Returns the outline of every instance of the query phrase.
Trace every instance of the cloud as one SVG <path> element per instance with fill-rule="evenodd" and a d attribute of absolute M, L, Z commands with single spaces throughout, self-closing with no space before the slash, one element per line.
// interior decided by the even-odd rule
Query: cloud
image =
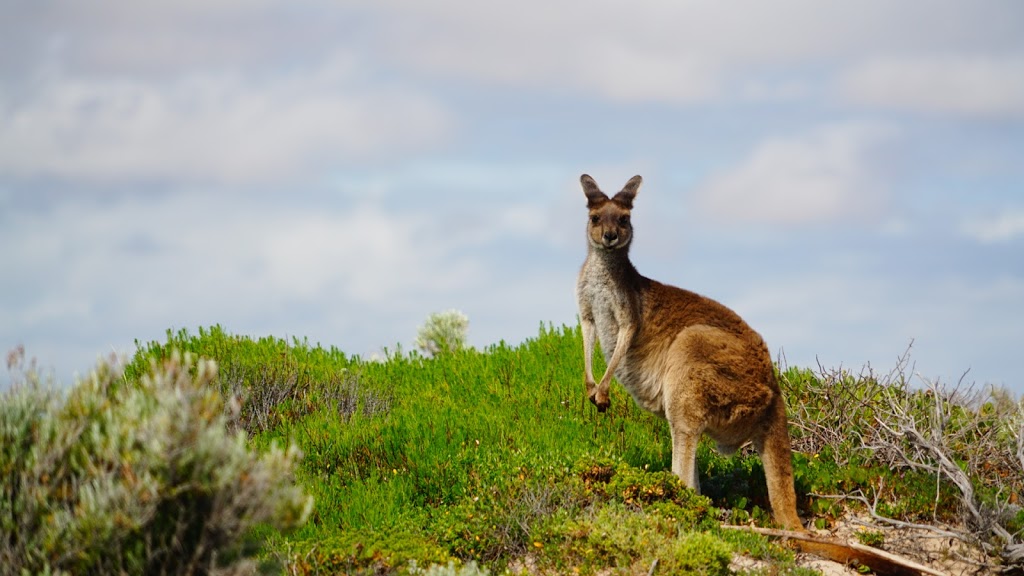
<path fill-rule="evenodd" d="M 75 75 L 179 76 L 202 71 L 242 73 L 318 62 L 326 54 L 331 54 L 349 28 L 346 24 L 352 13 L 330 2 L 291 2 L 279 0 L 211 0 L 207 2 L 141 3 L 128 0 L 100 0 L 89 6 L 70 0 L 48 0 L 44 2 L 22 2 L 9 7 L 12 13 L 0 23 L 0 44 L 18 48 L 17 54 L 0 53 L 0 74 L 23 70 L 26 64 L 36 68 L 61 69 Z"/>
<path fill-rule="evenodd" d="M 961 224 L 961 234 L 982 244 L 1008 243 L 1024 237 L 1024 211 L 1009 211 L 994 216 L 970 219 Z"/>
<path fill-rule="evenodd" d="M 833 350 L 852 333 L 862 333 L 874 329 L 884 320 L 885 303 L 885 289 L 883 283 L 867 275 L 859 275 L 859 271 L 815 271 L 817 272 L 774 277 L 763 275 L 756 281 L 741 288 L 731 287 L 737 294 L 730 304 L 765 336 L 773 351 L 784 348 L 802 365 L 814 365 L 813 356 L 827 347 Z M 906 341 L 888 342 L 894 349 L 871 349 L 872 354 L 897 352 Z M 899 338 L 906 339 L 913 337 L 900 333 Z"/>
<path fill-rule="evenodd" d="M 344 57 L 314 70 L 265 82 L 244 77 L 203 75 L 162 82 L 133 79 L 72 78 L 61 76 L 47 80 L 33 97 L 19 101 L 0 99 L 0 171 L 17 176 L 51 175 L 66 179 L 171 179 L 181 181 L 248 182 L 299 176 L 303 171 L 433 147 L 444 141 L 451 121 L 441 106 L 426 96 L 395 86 L 364 87 Z"/>
<path fill-rule="evenodd" d="M 572 280 L 577 262 L 565 267 L 534 261 L 538 252 L 552 256 L 542 223 L 550 220 L 548 198 L 494 197 L 467 202 L 460 208 L 429 202 L 414 206 L 386 207 L 386 197 L 365 198 L 305 192 L 270 194 L 206 189 L 157 194 L 79 195 L 47 198 L 45 202 L 21 203 L 21 197 L 0 198 L 0 268 L 6 279 L 0 306 L 0 343 L 9 347 L 23 341 L 31 352 L 66 369 L 87 367 L 99 351 L 128 348 L 134 338 L 158 338 L 166 328 L 207 326 L 218 322 L 239 333 L 305 336 L 361 354 L 410 337 L 428 312 L 453 306 L 463 308 L 476 322 L 477 344 L 532 335 L 539 319 L 560 319 L 552 310 L 564 307 L 564 321 L 572 320 Z"/>
<path fill-rule="evenodd" d="M 324 300 L 330 298 L 341 298 L 355 306 L 387 307 L 393 301 L 456 291 L 474 283 L 479 268 L 472 260 L 455 256 L 456 247 L 447 242 L 447 236 L 432 234 L 429 218 L 415 214 L 387 213 L 377 206 L 367 205 L 328 215 L 301 212 L 275 219 L 260 243 L 259 254 L 265 276 L 263 280 L 272 287 L 272 291 L 294 298 Z"/>
<path fill-rule="evenodd" d="M 782 349 L 790 366 L 836 368 L 841 365 L 855 371 L 869 363 L 882 373 L 895 366 L 897 357 L 913 342 L 911 357 L 919 374 L 953 383 L 969 368 L 968 382 L 1003 384 L 1020 391 L 1022 386 L 1016 371 L 996 368 L 1008 358 L 1014 358 L 1024 331 L 1018 322 L 1005 322 L 1007 310 L 1015 309 L 1024 295 L 1024 282 L 1019 278 L 957 277 L 942 269 L 904 271 L 899 282 L 878 274 L 872 264 L 865 268 L 848 262 L 833 271 L 787 271 L 786 276 L 760 276 L 757 282 L 740 291 L 729 303 L 764 336 L 773 354 Z"/>
<path fill-rule="evenodd" d="M 96 8 L 62 0 L 43 8 L 28 3 L 0 27 L 0 171 L 16 176 L 54 176 L 65 179 L 171 179 L 243 183 L 321 173 L 331 166 L 436 149 L 453 134 L 457 111 L 445 109 L 440 84 L 460 81 L 622 103 L 662 102 L 681 106 L 739 98 L 760 101 L 814 99 L 831 76 L 821 74 L 823 61 L 861 62 L 842 75 L 836 91 L 845 99 L 864 104 L 971 114 L 1020 115 L 1024 106 L 1024 58 L 993 56 L 997 47 L 1020 45 L 998 3 L 963 8 L 955 2 L 821 4 L 800 0 L 727 6 L 711 2 L 642 0 L 628 10 L 599 4 L 582 11 L 575 3 L 495 6 L 448 0 L 427 3 L 405 1 L 295 4 L 271 0 L 250 3 L 226 0 L 155 5 L 109 0 Z M 898 59 L 887 54 L 930 54 L 945 48 L 949 58 Z M 922 9 L 936 26 L 917 27 Z M 951 23 L 964 23 L 955 34 L 948 31 Z M 402 84 L 384 80 L 404 76 Z"/>
<path fill-rule="evenodd" d="M 873 214 L 884 197 L 884 190 L 874 164 L 879 146 L 893 137 L 893 129 L 877 124 L 848 123 L 827 126 L 797 137 L 769 139 L 758 145 L 744 161 L 732 168 L 712 175 L 695 189 L 696 202 L 704 212 L 722 221 L 765 222 L 793 224 L 830 221 Z"/>
<path fill-rule="evenodd" d="M 922 112 L 988 117 L 1024 117 L 1024 53 L 1006 56 L 951 54 L 944 56 L 890 57 L 873 59 L 857 64 L 840 76 L 838 88 L 843 98 L 859 104 Z"/>
<path fill-rule="evenodd" d="M 516 5 L 479 5 L 462 2 L 412 3 L 399 1 L 375 3 L 371 12 L 379 34 L 370 40 L 391 63 L 435 77 L 469 79 L 475 82 L 556 93 L 585 94 L 590 97 L 630 102 L 642 101 L 685 102 L 704 101 L 719 92 L 718 67 L 691 46 L 683 46 L 667 30 L 656 31 L 650 22 L 637 23 L 637 10 L 611 11 L 594 6 L 582 11 L 567 2 L 532 6 Z"/>
<path fill-rule="evenodd" d="M 447 0 L 426 3 L 403 0 L 375 1 L 365 14 L 376 33 L 369 41 L 398 65 L 428 74 L 626 102 L 663 102 L 686 106 L 739 95 L 755 99 L 801 98 L 818 93 L 829 77 L 821 74 L 823 62 L 855 61 L 872 55 L 950 50 L 956 55 L 970 47 L 986 54 L 1003 46 L 1019 45 L 1018 32 L 1007 21 L 1007 3 L 985 2 L 966 7 L 953 1 L 815 3 L 802 0 L 729 4 L 701 1 L 638 0 L 625 9 L 613 4 L 589 4 L 584 11 L 573 2 L 520 3 L 498 6 Z M 930 26 L 920 27 L 922 14 L 927 14 Z"/>
<path fill-rule="evenodd" d="M 294 302 L 344 302 L 356 306 L 384 307 L 392 300 L 459 289 L 471 281 L 474 266 L 470 260 L 451 255 L 455 247 L 429 235 L 428 219 L 421 215 L 387 212 L 373 203 L 334 207 L 319 204 L 282 206 L 236 194 L 180 193 L 154 197 L 140 195 L 123 197 L 110 204 L 66 200 L 44 212 L 19 214 L 9 220 L 1 237 L 5 246 L 24 248 L 6 250 L 0 263 L 15 277 L 10 286 L 23 287 L 42 312 L 95 314 L 100 308 L 118 302 L 118 317 L 157 317 L 172 309 L 249 313 Z M 19 314 L 24 327 L 35 323 L 31 306 Z M 29 294 L 27 290 L 32 286 L 47 286 L 40 294 Z"/>

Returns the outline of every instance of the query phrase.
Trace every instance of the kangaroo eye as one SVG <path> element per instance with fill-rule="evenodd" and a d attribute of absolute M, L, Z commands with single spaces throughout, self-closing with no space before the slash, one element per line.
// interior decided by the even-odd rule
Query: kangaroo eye
<path fill-rule="evenodd" d="M 630 220 L 629 216 L 623 215 L 624 216 L 620 216 L 618 221 L 620 226 L 628 226 L 629 224 L 629 220 Z"/>
<path fill-rule="evenodd" d="M 600 217 L 596 215 L 590 217 L 592 218 L 590 219 L 593 224 L 598 224 L 600 220 Z"/>

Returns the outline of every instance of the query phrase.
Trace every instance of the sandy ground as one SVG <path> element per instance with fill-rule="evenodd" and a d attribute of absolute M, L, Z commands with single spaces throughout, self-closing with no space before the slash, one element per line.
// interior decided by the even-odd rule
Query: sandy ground
<path fill-rule="evenodd" d="M 878 548 L 922 564 L 950 576 L 971 576 L 991 573 L 991 567 L 986 566 L 984 555 L 953 538 L 939 535 L 930 530 L 881 526 L 871 521 L 869 517 L 850 514 L 840 520 L 833 529 L 814 531 L 818 536 L 836 538 L 845 541 L 858 542 L 857 533 L 867 531 L 883 533 L 884 541 Z M 806 554 L 798 554 L 797 563 L 801 566 L 816 569 L 826 576 L 854 576 L 859 574 L 854 568 Z M 742 560 L 735 568 L 747 568 L 755 566 L 744 566 Z M 949 526 L 935 526 L 947 530 Z"/>

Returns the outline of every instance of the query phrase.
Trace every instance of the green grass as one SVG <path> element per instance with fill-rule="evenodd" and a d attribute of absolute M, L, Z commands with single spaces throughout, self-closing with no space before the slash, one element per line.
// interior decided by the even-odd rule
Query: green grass
<path fill-rule="evenodd" d="M 219 361 L 222 389 L 243 394 L 243 409 L 236 425 L 247 431 L 254 446 L 266 447 L 276 440 L 296 441 L 304 453 L 298 479 L 317 504 L 308 524 L 286 535 L 267 530 L 272 556 L 300 574 L 407 572 L 411 566 L 474 561 L 496 573 L 528 557 L 538 568 L 554 571 L 645 573 L 656 559 L 664 573 L 726 574 L 729 556 L 741 553 L 768 561 L 772 572 L 799 573 L 790 552 L 757 536 L 717 530 L 720 520 L 770 522 L 761 461 L 748 454 L 725 458 L 703 443 L 697 456 L 704 496 L 695 495 L 670 474 L 671 444 L 666 422 L 638 408 L 620 386 L 613 386 L 610 411 L 600 415 L 585 399 L 582 378 L 583 357 L 579 328 L 541 326 L 538 336 L 513 347 L 503 342 L 483 350 L 464 349 L 430 358 L 392 353 L 385 361 L 368 361 L 301 340 L 253 339 L 228 334 L 218 326 L 196 334 L 168 332 L 166 341 L 143 344 L 125 373 L 130 380 L 145 372 L 151 358 L 165 358 L 175 348 Z M 892 498 L 893 514 L 909 517 L 930 515 L 935 504 L 935 478 L 873 467 L 861 462 L 839 466 L 828 453 L 795 455 L 798 496 L 805 515 L 812 514 L 826 525 L 840 512 L 838 503 L 809 496 L 814 492 L 872 490 L 883 477 L 889 494 L 916 492 L 922 500 Z M 807 371 L 787 371 L 790 392 L 798 397 Z M 605 369 L 598 352 L 594 371 Z"/>

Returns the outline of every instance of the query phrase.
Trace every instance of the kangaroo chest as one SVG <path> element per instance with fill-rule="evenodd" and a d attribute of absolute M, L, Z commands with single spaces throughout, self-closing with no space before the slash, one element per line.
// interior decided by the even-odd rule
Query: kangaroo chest
<path fill-rule="evenodd" d="M 630 293 L 619 286 L 612 271 L 599 259 L 590 257 L 584 264 L 579 278 L 578 295 L 580 310 L 584 317 L 593 321 L 601 348 L 606 360 L 610 359 L 615 347 L 620 326 L 627 324 L 637 324 L 636 307 L 630 299 Z"/>
<path fill-rule="evenodd" d="M 631 321 L 624 312 L 630 304 L 623 298 L 612 291 L 598 286 L 594 286 L 585 293 L 592 315 L 600 345 L 606 361 L 611 358 L 616 346 L 620 326 Z"/>
<path fill-rule="evenodd" d="M 619 285 L 614 276 L 598 262 L 588 262 L 581 272 L 578 293 L 581 314 L 593 321 L 600 347 L 607 362 L 615 351 L 619 333 L 624 325 L 631 324 L 635 330 L 632 340 L 623 344 L 627 347 L 614 375 L 640 406 L 657 414 L 663 414 L 662 397 L 660 378 L 644 369 L 643 359 L 634 345 L 644 328 L 639 293 Z"/>
<path fill-rule="evenodd" d="M 615 376 L 640 407 L 659 415 L 666 414 L 663 399 L 662 375 L 644 365 L 644 357 L 635 345 L 644 330 L 642 292 L 632 283 L 617 274 L 615 268 L 598 259 L 589 258 L 580 274 L 579 293 L 581 315 L 593 322 L 596 334 L 606 361 L 614 354 L 618 335 L 625 325 L 632 325 L 634 329 L 633 338 L 625 343 L 626 347 L 623 358 L 615 370 Z"/>

